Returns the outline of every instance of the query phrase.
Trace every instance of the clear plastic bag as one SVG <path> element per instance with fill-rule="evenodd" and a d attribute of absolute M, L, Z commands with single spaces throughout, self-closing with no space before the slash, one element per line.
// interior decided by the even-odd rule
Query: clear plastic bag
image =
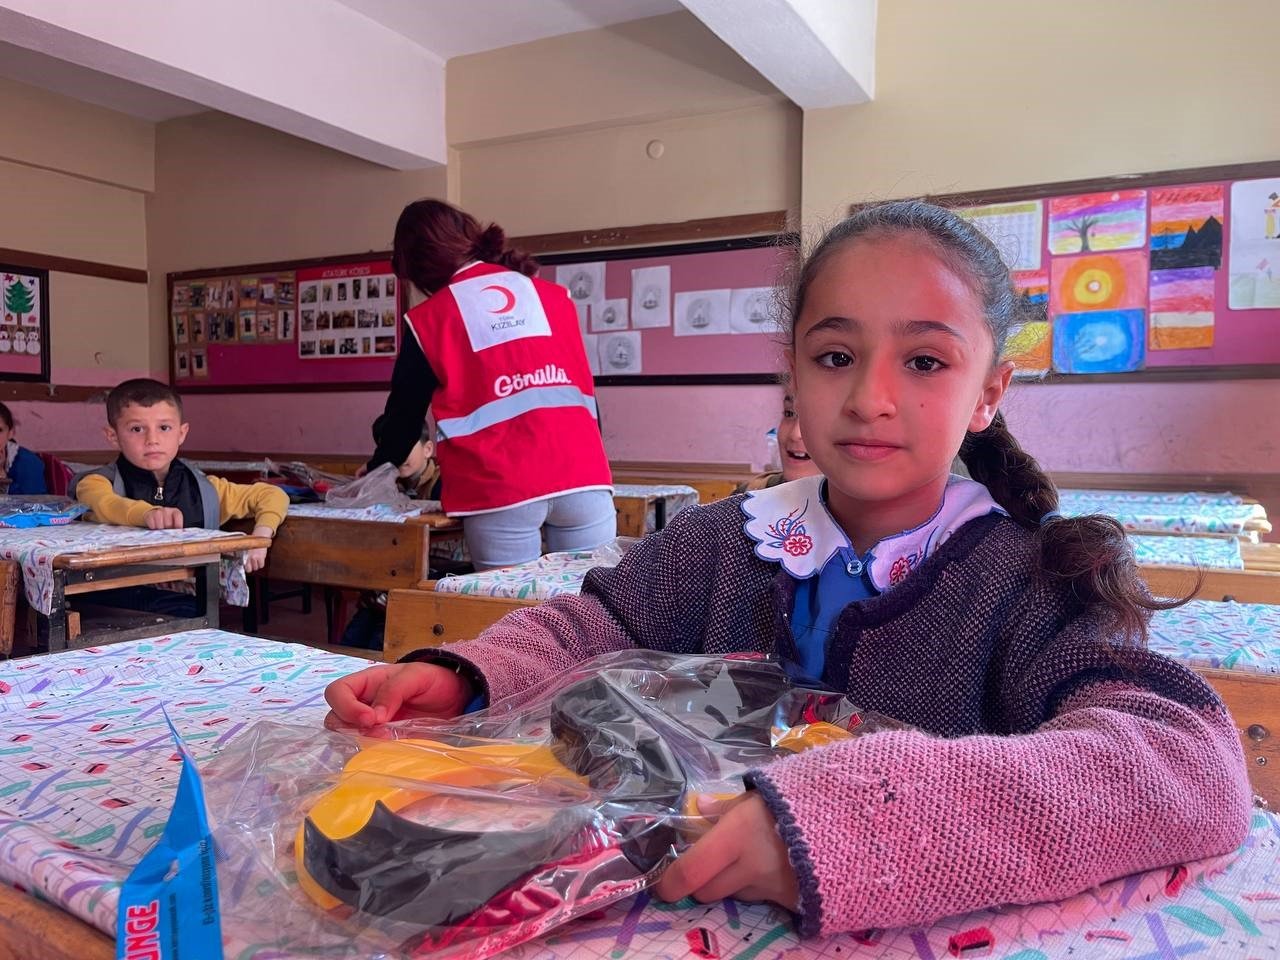
<path fill-rule="evenodd" d="M 0 495 L 0 527 L 27 528 L 68 524 L 87 512 L 89 508 L 70 497 L 46 495 L 16 496 Z"/>
<path fill-rule="evenodd" d="M 383 463 L 363 476 L 332 487 L 325 495 L 324 502 L 330 506 L 346 508 L 362 508 L 376 506 L 418 510 L 412 504 L 410 498 L 398 487 L 398 468 L 393 464 Z"/>
<path fill-rule="evenodd" d="M 538 688 L 453 721 L 409 721 L 389 726 L 387 740 L 259 722 L 202 772 L 218 850 L 224 942 L 231 957 L 248 945 L 270 946 L 282 956 L 409 958 L 488 957 L 649 886 L 671 859 L 710 826 L 695 806 L 698 794 L 734 795 L 744 791 L 743 774 L 780 756 L 899 724 L 858 711 L 835 692 L 794 686 L 773 660 L 681 656 L 634 649 L 597 658 Z"/>

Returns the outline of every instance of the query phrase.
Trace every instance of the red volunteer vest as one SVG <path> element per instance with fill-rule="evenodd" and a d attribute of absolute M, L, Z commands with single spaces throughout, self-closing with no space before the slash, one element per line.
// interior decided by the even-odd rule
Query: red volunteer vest
<path fill-rule="evenodd" d="M 563 287 L 483 262 L 461 269 L 447 286 L 408 313 L 407 320 L 439 382 L 431 403 L 440 430 L 437 453 L 443 478 L 443 509 L 451 516 L 494 511 L 574 491 L 611 488 L 612 480 L 597 421 L 593 381 L 574 305 Z"/>

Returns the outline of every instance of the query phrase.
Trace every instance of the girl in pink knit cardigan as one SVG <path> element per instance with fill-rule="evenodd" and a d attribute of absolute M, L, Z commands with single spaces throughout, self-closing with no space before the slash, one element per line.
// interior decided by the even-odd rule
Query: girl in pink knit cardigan
<path fill-rule="evenodd" d="M 453 716 L 471 705 L 511 697 L 593 655 L 638 646 L 687 653 L 757 652 L 775 657 L 792 673 L 841 691 L 860 707 L 891 715 L 912 726 L 802 752 L 750 773 L 744 798 L 725 809 L 704 805 L 719 823 L 666 870 L 656 891 L 667 898 L 770 900 L 794 910 L 803 935 L 929 922 L 943 915 L 1004 903 L 1059 899 L 1120 875 L 1230 851 L 1247 831 L 1251 800 L 1238 735 L 1219 697 L 1194 673 L 1145 649 L 1147 618 L 1166 604 L 1146 594 L 1120 525 L 1103 516 L 1060 518 L 1055 488 L 1010 435 L 997 409 L 1013 374 L 1001 350 L 1023 307 L 997 250 L 969 222 L 933 205 L 907 200 L 863 209 L 833 228 L 803 263 L 793 292 L 789 368 L 806 447 L 823 473 L 680 513 L 664 530 L 641 541 L 615 568 L 592 570 L 580 594 L 514 612 L 473 641 L 415 652 L 410 662 L 370 668 L 330 684 L 331 723 L 367 728 L 409 716 Z M 958 452 L 973 480 L 948 475 Z"/>

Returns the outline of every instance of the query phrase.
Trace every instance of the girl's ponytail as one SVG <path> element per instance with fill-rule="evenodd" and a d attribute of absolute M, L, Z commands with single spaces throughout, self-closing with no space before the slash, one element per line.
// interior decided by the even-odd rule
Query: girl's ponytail
<path fill-rule="evenodd" d="M 982 432 L 968 435 L 959 453 L 973 479 L 984 484 L 996 501 L 1020 525 L 1036 532 L 1041 576 L 1068 585 L 1078 602 L 1102 610 L 1122 642 L 1145 647 L 1149 612 L 1180 606 L 1186 599 L 1162 600 L 1151 597 L 1139 576 L 1132 548 L 1119 521 L 1097 514 L 1068 518 L 1058 515 L 1058 492 L 1032 456 L 1022 449 L 1007 428 L 1002 413 L 997 413 L 990 426 Z"/>

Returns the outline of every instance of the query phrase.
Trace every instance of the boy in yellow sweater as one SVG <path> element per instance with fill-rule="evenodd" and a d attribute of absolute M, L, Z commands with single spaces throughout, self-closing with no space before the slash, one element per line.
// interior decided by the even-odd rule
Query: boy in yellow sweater
<path fill-rule="evenodd" d="M 90 518 L 102 522 L 160 529 L 193 527 L 218 528 L 229 520 L 252 516 L 255 523 L 253 536 L 272 537 L 287 511 L 289 497 L 279 488 L 265 483 L 239 484 L 206 475 L 177 456 L 190 426 L 183 419 L 182 400 L 172 388 L 155 380 L 141 378 L 123 382 L 108 394 L 106 439 L 121 455 L 112 463 L 79 475 L 72 481 L 71 494 L 91 509 Z M 245 568 L 249 573 L 265 565 L 266 548 L 247 552 Z"/>

